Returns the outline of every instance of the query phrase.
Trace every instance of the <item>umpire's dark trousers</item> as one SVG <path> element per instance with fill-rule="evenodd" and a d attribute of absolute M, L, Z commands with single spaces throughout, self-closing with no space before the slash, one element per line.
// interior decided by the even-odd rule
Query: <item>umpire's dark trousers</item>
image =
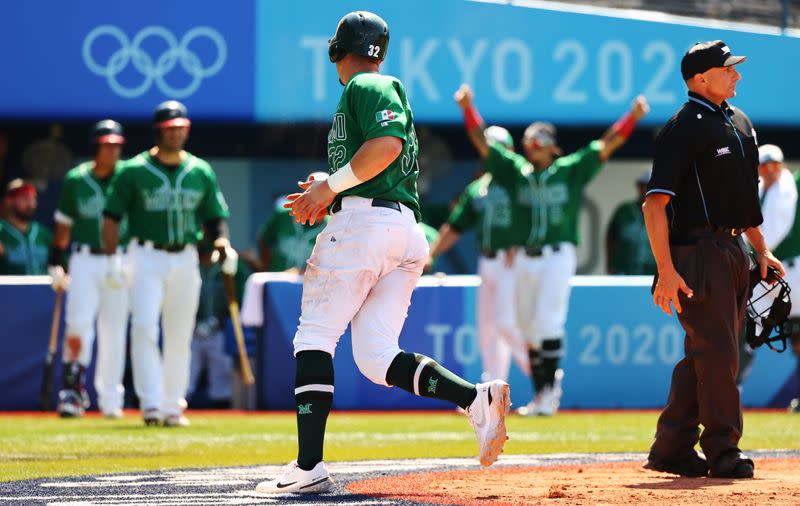
<path fill-rule="evenodd" d="M 690 299 L 680 294 L 681 310 L 679 320 L 685 331 L 685 357 L 674 367 L 668 402 L 658 421 L 656 438 L 651 448 L 651 457 L 671 461 L 685 458 L 698 441 L 712 468 L 717 458 L 729 450 L 736 449 L 742 434 L 743 422 L 739 392 L 735 382 L 738 370 L 738 341 L 749 292 L 749 259 L 742 238 L 729 235 L 706 235 L 695 239 L 671 242 L 670 248 L 674 266 L 695 295 Z M 700 436 L 699 424 L 703 424 L 704 430 Z"/>

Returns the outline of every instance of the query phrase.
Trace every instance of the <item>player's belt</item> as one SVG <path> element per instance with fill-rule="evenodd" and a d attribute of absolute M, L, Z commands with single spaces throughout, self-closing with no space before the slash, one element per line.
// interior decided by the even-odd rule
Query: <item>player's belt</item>
<path fill-rule="evenodd" d="M 546 246 L 542 247 L 525 247 L 525 254 L 530 257 L 539 257 L 543 255 L 544 249 Z M 559 244 L 555 244 L 548 246 L 551 248 L 551 252 L 556 253 L 554 252 L 559 252 L 561 248 Z"/>
<path fill-rule="evenodd" d="M 489 250 L 482 250 L 480 253 L 481 256 L 489 259 L 493 259 L 497 257 L 498 252 L 497 251 Z"/>
<path fill-rule="evenodd" d="M 88 244 L 84 244 L 74 243 L 72 246 L 72 251 L 75 253 L 87 254 L 96 255 L 103 255 L 105 251 L 101 248 L 97 248 L 93 247 Z"/>
<path fill-rule="evenodd" d="M 161 244 L 155 243 L 151 241 L 139 239 L 137 241 L 140 246 L 148 247 L 152 247 L 153 249 L 172 253 L 177 252 L 181 252 L 186 248 L 187 244 Z"/>
<path fill-rule="evenodd" d="M 402 211 L 400 203 L 395 201 L 390 201 L 382 199 L 374 198 L 371 202 L 371 207 L 380 207 L 384 208 L 393 209 L 397 211 L 402 213 Z M 342 199 L 340 198 L 333 202 L 330 209 L 330 214 L 334 214 L 342 209 Z"/>

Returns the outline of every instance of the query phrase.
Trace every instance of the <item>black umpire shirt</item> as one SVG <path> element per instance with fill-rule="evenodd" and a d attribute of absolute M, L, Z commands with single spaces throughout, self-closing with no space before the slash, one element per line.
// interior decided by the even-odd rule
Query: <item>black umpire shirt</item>
<path fill-rule="evenodd" d="M 688 101 L 666 124 L 657 137 L 652 173 L 647 193 L 662 193 L 672 196 L 667 212 L 671 232 L 709 225 L 717 227 L 748 228 L 760 225 L 763 220 L 758 195 L 758 148 L 755 130 L 750 120 L 742 111 L 723 102 L 721 107 L 690 91 Z"/>

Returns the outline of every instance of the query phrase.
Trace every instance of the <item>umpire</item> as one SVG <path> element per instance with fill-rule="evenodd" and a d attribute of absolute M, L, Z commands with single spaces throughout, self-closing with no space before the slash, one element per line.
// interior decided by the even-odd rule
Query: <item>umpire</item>
<path fill-rule="evenodd" d="M 754 465 L 737 447 L 743 428 L 741 405 L 735 381 L 738 368 L 738 337 L 749 293 L 750 260 L 741 235 L 745 234 L 756 252 L 762 279 L 771 265 L 783 274 L 783 267 L 766 246 L 760 225 L 763 221 L 758 198 L 758 153 L 756 135 L 748 116 L 725 101 L 736 95 L 735 88 L 741 77 L 734 66 L 746 58 L 734 55 L 723 41 L 696 43 L 682 58 L 681 71 L 689 91 L 688 101 L 666 124 L 657 138 L 653 170 L 643 208 L 646 228 L 658 269 L 653 292 L 653 302 L 669 315 L 673 304 L 685 333 L 685 356 L 674 368 L 668 401 L 658 421 L 656 435 L 645 468 L 687 476 L 706 476 L 732 478 L 752 478 Z M 693 450 L 699 440 L 706 460 Z M 698 424 L 705 426 L 702 436 Z"/>

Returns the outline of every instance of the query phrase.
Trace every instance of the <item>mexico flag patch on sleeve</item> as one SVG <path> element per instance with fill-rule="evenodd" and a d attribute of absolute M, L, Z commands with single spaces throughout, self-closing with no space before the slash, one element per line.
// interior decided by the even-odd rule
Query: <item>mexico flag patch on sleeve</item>
<path fill-rule="evenodd" d="M 390 110 L 384 110 L 376 112 L 376 122 L 380 123 L 384 123 L 382 126 L 386 126 L 385 123 L 396 118 L 396 116 L 394 112 Z"/>

